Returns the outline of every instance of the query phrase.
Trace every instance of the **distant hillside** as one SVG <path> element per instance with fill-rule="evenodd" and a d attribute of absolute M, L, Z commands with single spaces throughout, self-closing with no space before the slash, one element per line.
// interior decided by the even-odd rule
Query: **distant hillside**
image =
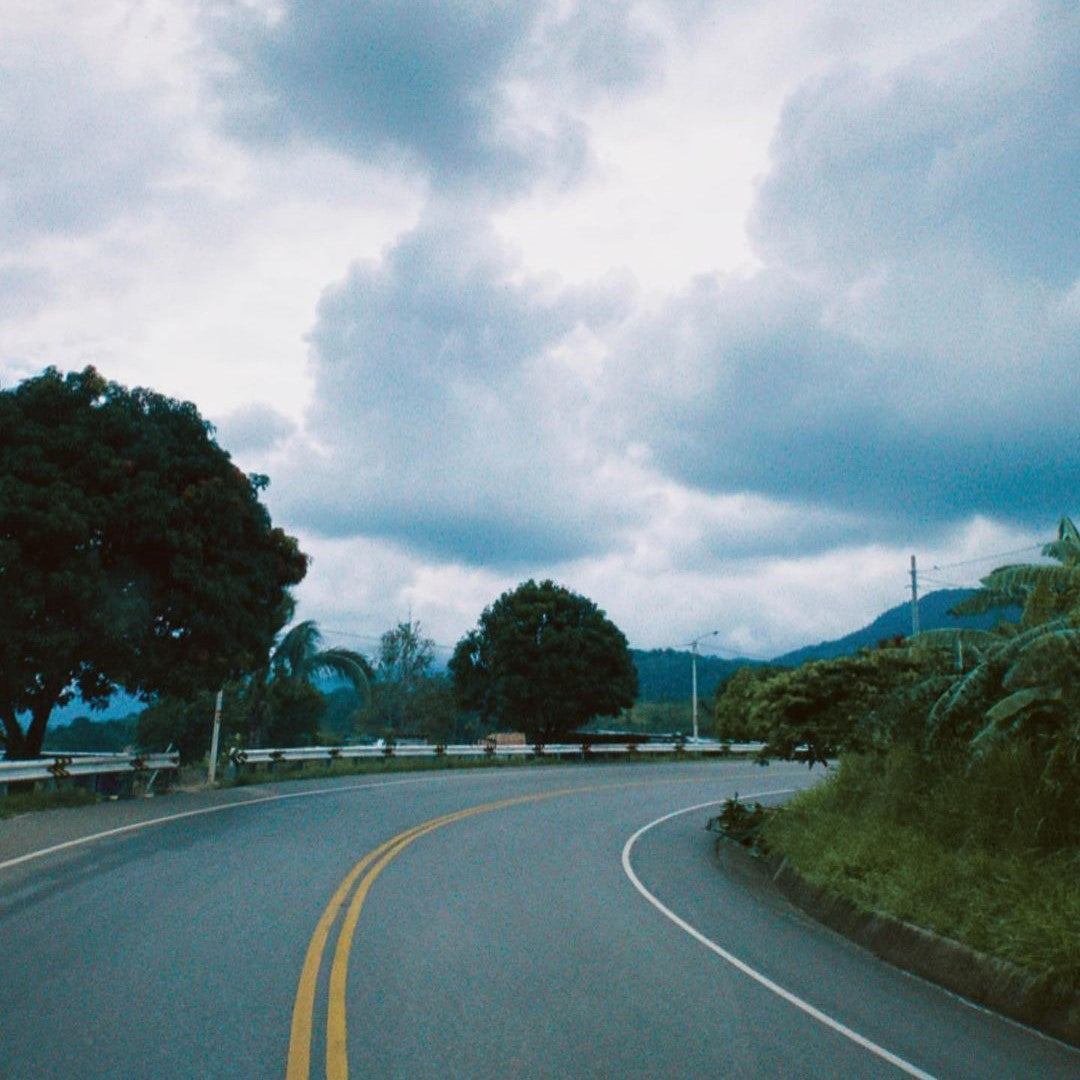
<path fill-rule="evenodd" d="M 49 719 L 49 728 L 67 726 L 80 717 L 87 717 L 96 722 L 107 720 L 121 720 L 141 712 L 146 708 L 146 703 L 139 698 L 122 691 L 117 691 L 104 709 L 93 709 L 77 697 L 66 705 L 54 708 Z M 21 714 L 19 719 L 26 720 L 28 714 Z"/>
<path fill-rule="evenodd" d="M 691 696 L 691 652 L 668 649 L 659 650 L 630 650 L 639 676 L 638 702 L 688 701 Z M 809 660 L 826 659 L 854 653 L 862 648 L 875 647 L 880 641 L 901 636 L 909 636 L 911 631 L 911 604 L 901 604 L 885 612 L 867 626 L 838 639 L 803 647 L 774 658 L 770 663 L 781 666 L 796 666 Z M 991 612 L 983 615 L 958 618 L 948 614 L 950 609 L 971 594 L 972 590 L 948 589 L 928 593 L 919 600 L 920 626 L 922 630 L 963 627 L 989 630 L 1002 619 L 1018 619 L 1018 608 Z M 743 659 L 726 659 L 698 654 L 698 692 L 701 701 L 713 697 L 717 687 L 741 667 L 759 662 Z"/>
<path fill-rule="evenodd" d="M 639 673 L 639 702 L 688 701 L 691 696 L 691 654 L 689 650 L 668 649 L 631 650 L 631 656 Z M 910 634 L 911 624 L 910 604 L 901 604 L 887 611 L 867 626 L 841 638 L 803 647 L 775 658 L 771 664 L 794 666 L 811 659 L 825 659 L 852 653 L 863 647 L 874 647 L 881 640 Z M 1003 617 L 1016 619 L 1019 613 L 1015 611 L 957 619 L 948 615 L 948 610 L 970 594 L 971 590 L 951 589 L 927 593 L 919 602 L 921 629 L 931 629 L 962 626 L 989 630 Z M 133 697 L 119 692 L 103 712 L 92 712 L 79 700 L 54 711 L 50 728 L 67 724 L 80 715 L 88 715 L 95 721 L 125 718 L 142 710 L 146 705 Z M 700 701 L 711 699 L 717 687 L 740 668 L 757 662 L 744 659 L 723 659 L 712 655 L 698 654 L 698 691 Z M 330 681 L 319 685 L 325 693 L 330 693 L 340 684 Z"/>
<path fill-rule="evenodd" d="M 631 655 L 638 672 L 639 683 L 638 702 L 676 701 L 689 700 L 692 695 L 692 654 L 688 651 L 669 649 L 659 650 L 631 650 Z M 701 701 L 711 699 L 717 687 L 741 667 L 753 662 L 745 660 L 728 660 L 709 655 L 699 654 L 697 663 L 698 695 Z"/>
<path fill-rule="evenodd" d="M 911 606 L 907 602 L 888 610 L 867 626 L 841 638 L 804 647 L 775 658 L 772 663 L 779 665 L 795 666 L 808 660 L 827 659 L 856 652 L 860 648 L 875 647 L 880 641 L 898 636 L 909 636 L 911 632 Z M 1017 608 L 991 612 L 980 616 L 955 617 L 948 614 L 950 609 L 971 594 L 973 590 L 947 589 L 929 593 L 919 599 L 919 618 L 921 630 L 956 628 L 990 629 L 1003 619 L 1015 619 L 1020 616 Z"/>

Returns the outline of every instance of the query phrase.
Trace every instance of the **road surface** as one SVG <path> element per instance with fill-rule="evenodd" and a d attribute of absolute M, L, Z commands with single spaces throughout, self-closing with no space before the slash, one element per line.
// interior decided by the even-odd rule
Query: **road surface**
<path fill-rule="evenodd" d="M 0 825 L 0 1075 L 7 1077 L 288 1077 L 504 1078 L 509 1077 L 1078 1077 L 1080 1053 L 893 969 L 782 903 L 721 874 L 704 825 L 713 803 L 735 793 L 771 801 L 816 779 L 805 767 L 730 762 L 522 767 L 287 784 L 35 815 Z M 85 843 L 87 833 L 123 829 Z"/>

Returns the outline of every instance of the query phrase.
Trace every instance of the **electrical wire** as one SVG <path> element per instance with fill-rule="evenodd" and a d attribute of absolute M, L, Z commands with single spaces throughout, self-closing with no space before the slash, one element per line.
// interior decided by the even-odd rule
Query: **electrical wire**
<path fill-rule="evenodd" d="M 1024 554 L 1034 551 L 1041 551 L 1045 544 L 1035 544 L 1023 548 L 994 553 L 961 561 L 944 564 L 935 564 L 930 568 L 934 570 L 947 570 L 1016 555 Z"/>

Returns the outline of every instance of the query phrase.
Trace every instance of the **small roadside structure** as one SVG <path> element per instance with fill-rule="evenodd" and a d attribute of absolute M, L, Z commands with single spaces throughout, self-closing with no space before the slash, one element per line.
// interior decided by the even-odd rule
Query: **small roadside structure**
<path fill-rule="evenodd" d="M 480 740 L 481 744 L 487 746 L 494 748 L 506 746 L 522 746 L 527 745 L 526 735 L 521 732 L 494 732 L 486 736 Z"/>

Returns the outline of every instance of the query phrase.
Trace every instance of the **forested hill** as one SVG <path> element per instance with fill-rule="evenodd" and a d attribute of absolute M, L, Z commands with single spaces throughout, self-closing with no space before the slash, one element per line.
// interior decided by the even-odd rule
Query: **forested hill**
<path fill-rule="evenodd" d="M 689 700 L 692 695 L 692 661 L 691 652 L 669 649 L 659 650 L 631 650 L 631 655 L 638 672 L 639 683 L 638 700 L 644 702 Z M 697 665 L 698 693 L 700 701 L 711 701 L 717 687 L 741 667 L 753 662 L 745 660 L 727 660 L 714 656 L 699 654 Z"/>
<path fill-rule="evenodd" d="M 808 660 L 825 659 L 854 653 L 863 648 L 873 648 L 882 640 L 911 634 L 911 609 L 908 603 L 889 609 L 868 625 L 841 638 L 803 647 L 775 658 L 770 663 L 785 666 L 796 666 Z M 659 650 L 630 650 L 639 675 L 639 701 L 682 701 L 691 698 L 691 652 L 669 649 Z M 947 589 L 928 593 L 919 600 L 920 626 L 922 630 L 962 627 L 990 629 L 1003 618 L 1016 619 L 1020 613 L 1014 609 L 977 616 L 954 617 L 948 614 L 951 608 L 971 594 L 971 590 Z M 717 686 L 741 667 L 756 662 L 743 659 L 722 659 L 714 656 L 698 654 L 698 693 L 701 700 L 711 700 Z"/>
<path fill-rule="evenodd" d="M 911 603 L 904 603 L 888 610 L 867 626 L 841 638 L 804 647 L 775 658 L 772 663 L 785 666 L 796 666 L 808 660 L 827 659 L 856 652 L 859 648 L 874 647 L 881 641 L 898 636 L 908 636 L 911 632 Z M 944 589 L 925 594 L 919 601 L 920 630 L 963 627 L 977 629 L 990 629 L 1003 619 L 1014 620 L 1019 617 L 1019 609 L 1008 609 L 990 612 L 983 615 L 957 617 L 949 614 L 949 610 L 973 592 L 966 589 Z"/>

